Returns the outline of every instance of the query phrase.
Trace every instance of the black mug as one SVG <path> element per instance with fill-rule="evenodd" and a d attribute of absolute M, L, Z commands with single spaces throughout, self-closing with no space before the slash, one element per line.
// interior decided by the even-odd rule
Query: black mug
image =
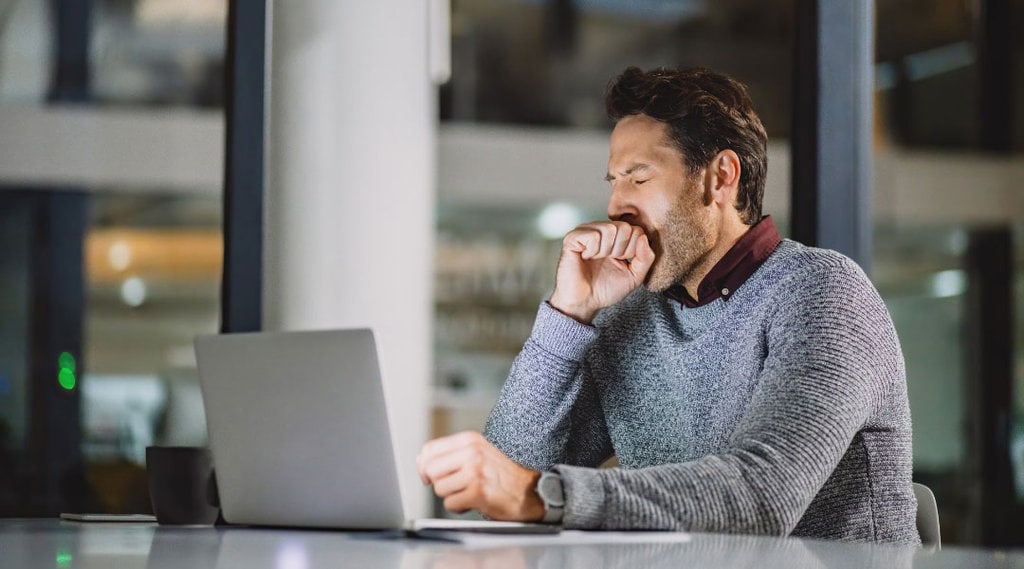
<path fill-rule="evenodd" d="M 149 491 L 152 508 L 158 523 L 169 525 L 212 525 L 217 521 L 219 512 L 212 458 L 209 449 L 200 447 L 160 447 L 152 446 L 146 448 L 146 463 Z"/>

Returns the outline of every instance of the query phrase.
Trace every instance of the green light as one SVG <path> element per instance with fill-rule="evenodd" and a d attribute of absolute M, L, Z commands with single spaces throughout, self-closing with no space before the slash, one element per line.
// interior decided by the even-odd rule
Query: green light
<path fill-rule="evenodd" d="M 60 386 L 66 390 L 73 390 L 77 383 L 76 372 L 76 361 L 73 355 L 68 352 L 62 352 L 58 358 L 58 382 Z"/>
<path fill-rule="evenodd" d="M 73 557 L 70 553 L 62 552 L 58 552 L 55 559 L 57 568 L 59 569 L 63 569 L 71 567 L 73 559 Z"/>
<path fill-rule="evenodd" d="M 61 369 L 67 369 L 72 372 L 76 372 L 76 361 L 73 355 L 68 352 L 62 352 L 58 358 L 58 367 Z"/>
<path fill-rule="evenodd" d="M 77 382 L 75 374 L 72 370 L 64 368 L 59 371 L 58 378 L 58 382 L 62 388 L 70 391 L 74 389 Z"/>

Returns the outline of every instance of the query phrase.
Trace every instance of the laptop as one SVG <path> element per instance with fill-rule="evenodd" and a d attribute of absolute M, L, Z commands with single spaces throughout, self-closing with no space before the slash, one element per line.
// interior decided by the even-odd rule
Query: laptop
<path fill-rule="evenodd" d="M 371 329 L 355 329 L 291 332 L 265 332 L 199 336 L 194 339 L 199 375 L 223 518 L 229 523 L 263 526 L 360 529 L 462 530 L 504 533 L 552 533 L 559 528 L 542 524 L 455 520 L 408 520 L 404 514 L 375 337 Z"/>

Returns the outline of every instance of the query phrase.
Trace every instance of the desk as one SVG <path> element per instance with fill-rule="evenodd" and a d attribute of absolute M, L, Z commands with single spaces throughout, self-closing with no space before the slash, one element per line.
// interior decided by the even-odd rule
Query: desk
<path fill-rule="evenodd" d="M 1024 569 L 1024 553 L 955 548 L 932 553 L 915 548 L 850 544 L 805 540 L 707 534 L 694 534 L 688 543 L 512 546 L 472 550 L 460 545 L 367 533 L 233 528 L 173 528 L 147 524 L 88 524 L 50 520 L 0 520 L 0 567 L 7 569 L 237 569 L 401 568 L 406 569 L 464 568 L 616 569 L 701 567 L 710 568 L 806 569 L 832 567 L 857 568 L 973 568 Z"/>

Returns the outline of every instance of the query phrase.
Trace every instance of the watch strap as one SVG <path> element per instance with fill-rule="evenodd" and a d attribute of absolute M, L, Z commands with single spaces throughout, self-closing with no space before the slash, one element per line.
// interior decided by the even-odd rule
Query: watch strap
<path fill-rule="evenodd" d="M 545 513 L 542 522 L 552 524 L 561 523 L 564 515 L 564 490 L 561 477 L 557 472 L 543 472 L 537 484 L 536 491 L 544 505 L 545 509 Z"/>

